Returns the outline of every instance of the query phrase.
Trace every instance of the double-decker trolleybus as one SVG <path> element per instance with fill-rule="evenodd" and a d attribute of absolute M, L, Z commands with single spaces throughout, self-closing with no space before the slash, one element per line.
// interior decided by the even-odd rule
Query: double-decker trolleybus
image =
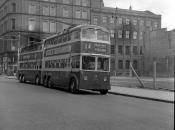
<path fill-rule="evenodd" d="M 63 32 L 51 37 L 47 38 L 44 42 L 44 47 L 42 67 L 41 74 L 41 82 L 44 86 L 49 87 L 58 86 L 63 87 L 69 89 L 73 93 L 77 92 L 78 90 L 83 89 L 98 91 L 102 94 L 106 94 L 110 88 L 110 36 L 108 31 L 104 28 L 99 26 L 93 25 L 80 25 L 67 29 L 63 31 Z"/>
<path fill-rule="evenodd" d="M 29 81 L 33 83 L 38 84 L 40 83 L 41 72 L 42 64 L 42 59 L 43 55 L 42 44 L 37 44 L 39 43 L 35 44 L 22 48 L 19 54 L 18 61 L 18 69 L 17 76 L 20 82 L 24 82 Z"/>

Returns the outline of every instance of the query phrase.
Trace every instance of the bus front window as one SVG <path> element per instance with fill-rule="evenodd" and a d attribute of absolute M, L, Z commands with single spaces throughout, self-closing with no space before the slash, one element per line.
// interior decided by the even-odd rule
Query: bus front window
<path fill-rule="evenodd" d="M 108 41 L 109 41 L 109 34 L 108 33 L 101 30 L 97 30 L 97 40 Z"/>
<path fill-rule="evenodd" d="M 91 40 L 95 40 L 96 38 L 96 36 L 95 29 L 87 28 L 89 29 L 83 29 L 82 32 L 82 38 L 90 39 Z"/>
<path fill-rule="evenodd" d="M 98 59 L 97 70 L 105 71 L 109 71 L 109 58 L 103 58 L 99 57 Z"/>
<path fill-rule="evenodd" d="M 89 56 L 83 56 L 82 59 L 82 69 L 87 70 L 95 70 L 95 57 Z"/>

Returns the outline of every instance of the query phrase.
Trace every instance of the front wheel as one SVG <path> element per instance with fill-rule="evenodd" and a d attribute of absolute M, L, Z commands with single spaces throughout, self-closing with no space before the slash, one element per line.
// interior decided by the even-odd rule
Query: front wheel
<path fill-rule="evenodd" d="M 108 92 L 108 90 L 100 90 L 100 92 L 102 95 L 106 95 Z"/>
<path fill-rule="evenodd" d="M 77 93 L 78 92 L 77 87 L 77 83 L 75 79 L 72 79 L 70 83 L 70 87 L 69 88 L 71 93 Z"/>

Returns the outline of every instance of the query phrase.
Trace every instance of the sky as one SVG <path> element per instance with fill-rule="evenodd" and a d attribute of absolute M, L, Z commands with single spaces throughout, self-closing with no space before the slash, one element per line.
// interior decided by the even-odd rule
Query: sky
<path fill-rule="evenodd" d="M 162 28 L 167 28 L 167 30 L 170 30 L 175 29 L 175 0 L 103 0 L 105 5 L 105 6 L 110 7 L 114 7 L 115 9 L 117 5 L 118 8 L 129 9 L 130 4 L 131 5 L 133 10 L 137 10 L 142 11 L 148 10 L 156 14 L 161 15 L 162 21 Z"/>

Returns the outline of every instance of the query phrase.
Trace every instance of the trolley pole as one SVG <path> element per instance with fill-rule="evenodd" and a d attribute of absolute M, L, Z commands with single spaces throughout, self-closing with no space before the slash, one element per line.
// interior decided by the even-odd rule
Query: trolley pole
<path fill-rule="evenodd" d="M 153 88 L 156 89 L 156 61 L 154 61 L 153 64 Z"/>

